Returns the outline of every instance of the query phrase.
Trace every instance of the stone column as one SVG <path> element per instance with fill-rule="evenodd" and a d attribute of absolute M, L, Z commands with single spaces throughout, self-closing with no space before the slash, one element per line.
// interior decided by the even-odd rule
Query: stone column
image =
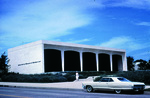
<path fill-rule="evenodd" d="M 111 71 L 113 71 L 113 67 L 112 58 L 112 54 L 110 54 L 110 67 Z"/>
<path fill-rule="evenodd" d="M 126 53 L 125 52 L 122 56 L 122 71 L 127 71 L 128 70 L 127 65 Z"/>
<path fill-rule="evenodd" d="M 82 73 L 83 69 L 83 58 L 82 60 L 83 56 L 82 58 L 82 52 L 80 52 L 80 68 Z"/>
<path fill-rule="evenodd" d="M 99 71 L 99 64 L 98 53 L 96 53 L 96 59 L 97 71 Z"/>
<path fill-rule="evenodd" d="M 62 70 L 64 73 L 64 50 L 61 50 L 61 56 L 62 66 Z"/>

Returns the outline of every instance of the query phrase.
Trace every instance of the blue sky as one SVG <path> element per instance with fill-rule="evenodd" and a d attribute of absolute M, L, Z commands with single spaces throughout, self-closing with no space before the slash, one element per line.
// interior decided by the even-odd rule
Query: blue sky
<path fill-rule="evenodd" d="M 125 49 L 127 53 L 127 56 L 133 56 L 135 60 L 139 59 L 150 60 L 150 0 L 0 0 L 0 52 L 1 54 L 6 51 L 10 48 L 14 47 L 28 43 L 40 40 L 46 40 L 66 42 L 73 43 L 91 45 L 97 46 L 114 48 Z"/>

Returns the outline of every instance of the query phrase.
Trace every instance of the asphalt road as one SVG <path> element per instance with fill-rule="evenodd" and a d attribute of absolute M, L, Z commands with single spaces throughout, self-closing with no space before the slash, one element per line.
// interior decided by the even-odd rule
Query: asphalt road
<path fill-rule="evenodd" d="M 98 92 L 89 93 L 85 91 L 81 90 L 71 90 L 55 89 L 47 89 L 31 88 L 22 88 L 6 87 L 0 87 L 0 98 L 150 98 L 150 92 L 146 92 L 145 90 L 145 94 L 126 93 L 120 94 L 116 94 L 112 92 L 104 92 L 96 91 Z"/>

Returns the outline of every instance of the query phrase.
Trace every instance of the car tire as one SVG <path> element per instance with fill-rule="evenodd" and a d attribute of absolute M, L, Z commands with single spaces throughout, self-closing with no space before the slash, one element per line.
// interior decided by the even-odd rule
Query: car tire
<path fill-rule="evenodd" d="M 114 90 L 116 94 L 119 94 L 123 91 L 120 90 Z"/>
<path fill-rule="evenodd" d="M 144 94 L 144 90 L 141 90 L 137 93 L 141 94 Z"/>
<path fill-rule="evenodd" d="M 87 92 L 93 92 L 93 87 L 91 86 L 87 86 L 86 88 Z"/>

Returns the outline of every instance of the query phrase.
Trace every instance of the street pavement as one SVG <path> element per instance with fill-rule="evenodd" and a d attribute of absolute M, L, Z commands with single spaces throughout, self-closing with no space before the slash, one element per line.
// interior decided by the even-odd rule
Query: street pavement
<path fill-rule="evenodd" d="M 24 88 L 18 87 L 20 88 L 16 87 L 18 88 L 10 87 L 0 87 L 0 98 L 149 98 L 150 96 L 150 92 L 145 92 L 144 94 L 132 93 L 128 92 L 124 92 L 121 94 L 115 94 L 114 92 L 106 91 L 97 91 L 90 93 L 89 93 L 85 91 L 77 90 L 73 90 L 57 89 L 47 89 L 35 88 L 37 89 L 33 88 Z"/>
<path fill-rule="evenodd" d="M 82 90 L 83 89 L 82 86 L 82 82 L 88 81 L 92 81 L 92 79 L 90 78 L 86 79 L 79 79 L 78 81 L 76 80 L 72 82 L 64 82 L 50 83 L 27 83 L 13 82 L 0 82 L 0 86 L 3 87 L 23 87 L 38 88 L 48 88 L 63 89 L 67 89 L 78 90 Z M 150 86 L 148 85 L 147 84 L 145 89 L 150 89 Z"/>

